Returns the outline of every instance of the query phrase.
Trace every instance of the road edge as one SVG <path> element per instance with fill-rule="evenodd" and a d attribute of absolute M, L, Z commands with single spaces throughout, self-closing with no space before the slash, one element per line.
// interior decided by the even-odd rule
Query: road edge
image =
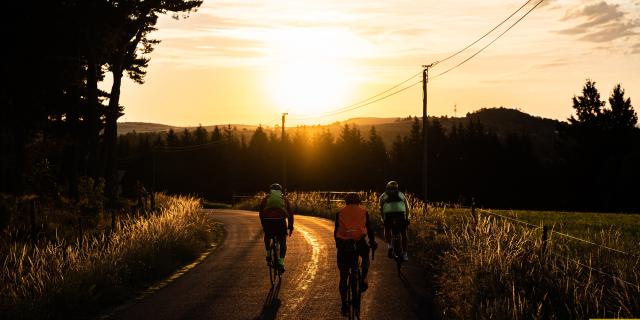
<path fill-rule="evenodd" d="M 175 281 L 193 269 L 200 264 L 211 255 L 222 245 L 226 239 L 227 234 L 223 222 L 213 221 L 214 235 L 219 234 L 218 236 L 214 236 L 214 240 L 209 245 L 198 257 L 191 262 L 179 268 L 166 277 L 155 282 L 143 290 L 136 292 L 133 298 L 128 299 L 121 303 L 101 313 L 92 318 L 101 320 L 106 319 L 110 319 L 114 314 L 127 308 L 141 301 Z"/>

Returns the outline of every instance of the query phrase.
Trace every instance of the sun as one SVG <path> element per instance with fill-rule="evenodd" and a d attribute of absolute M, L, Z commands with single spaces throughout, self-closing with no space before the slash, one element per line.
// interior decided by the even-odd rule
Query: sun
<path fill-rule="evenodd" d="M 270 51 L 271 57 L 266 78 L 266 88 L 271 102 L 279 110 L 293 114 L 311 116 L 342 107 L 347 101 L 353 86 L 351 67 L 344 51 L 350 48 L 342 42 L 339 31 L 333 30 L 311 30 L 292 29 L 279 31 L 271 39 Z"/>

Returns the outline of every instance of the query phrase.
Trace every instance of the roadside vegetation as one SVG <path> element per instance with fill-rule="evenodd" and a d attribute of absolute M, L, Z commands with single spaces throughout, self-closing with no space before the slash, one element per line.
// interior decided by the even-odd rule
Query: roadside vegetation
<path fill-rule="evenodd" d="M 412 255 L 427 269 L 434 287 L 436 302 L 444 318 L 549 319 L 604 317 L 634 317 L 640 313 L 640 258 L 632 251 L 630 255 L 622 253 L 637 245 L 640 238 L 631 225 L 640 225 L 640 217 L 634 215 L 566 213 L 562 212 L 488 211 L 528 221 L 533 225 L 526 225 L 478 210 L 474 216 L 470 208 L 441 204 L 429 206 L 428 216 L 423 214 L 424 203 L 409 195 L 414 214 L 409 231 Z M 296 213 L 313 215 L 332 219 L 341 206 L 337 196 L 314 192 L 288 194 Z M 377 195 L 373 193 L 361 193 L 366 209 L 373 213 L 377 212 Z M 235 206 L 238 208 L 253 209 L 257 207 L 259 197 L 247 199 Z M 560 235 L 556 231 L 589 240 L 591 244 Z M 541 225 L 548 225 L 547 240 L 543 240 Z M 379 226 L 380 217 L 374 213 L 374 218 Z"/>
<path fill-rule="evenodd" d="M 116 229 L 83 235 L 75 240 L 55 239 L 43 240 L 36 242 L 15 240 L 10 231 L 5 232 L 0 248 L 4 258 L 0 275 L 0 313 L 6 319 L 35 318 L 86 317 L 110 305 L 131 297 L 139 290 L 175 270 L 179 266 L 196 258 L 221 235 L 221 228 L 209 221 L 200 209 L 202 205 L 199 199 L 186 196 L 172 196 L 157 194 L 157 211 L 148 214 L 123 218 Z"/>

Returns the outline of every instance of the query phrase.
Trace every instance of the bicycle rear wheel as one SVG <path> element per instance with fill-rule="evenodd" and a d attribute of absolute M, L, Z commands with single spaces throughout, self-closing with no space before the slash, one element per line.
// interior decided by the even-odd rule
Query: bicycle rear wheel
<path fill-rule="evenodd" d="M 277 252 L 275 243 L 275 239 L 271 239 L 270 251 L 271 261 L 268 265 L 269 269 L 269 275 L 271 286 L 274 286 L 277 277 L 279 277 L 279 271 L 277 267 Z"/>
<path fill-rule="evenodd" d="M 350 282 L 350 288 L 352 298 L 352 302 L 350 305 L 350 319 L 359 319 L 360 317 L 361 296 L 360 285 L 360 276 L 358 271 L 354 271 L 352 270 Z"/>
<path fill-rule="evenodd" d="M 403 258 L 402 253 L 403 255 L 402 249 L 402 245 L 400 235 L 394 235 L 393 241 L 394 253 L 394 258 L 396 262 L 397 267 L 397 271 L 400 276 L 401 273 L 401 266 L 403 262 Z"/>

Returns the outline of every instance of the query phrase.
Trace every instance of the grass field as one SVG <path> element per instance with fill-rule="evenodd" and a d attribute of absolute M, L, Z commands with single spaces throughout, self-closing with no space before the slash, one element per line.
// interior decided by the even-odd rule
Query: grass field
<path fill-rule="evenodd" d="M 560 232 L 591 241 L 599 241 L 602 237 L 602 233 L 606 233 L 610 235 L 617 235 L 621 238 L 618 244 L 620 249 L 638 254 L 640 254 L 640 214 L 601 213 L 583 212 L 539 211 L 513 210 L 490 210 L 502 215 L 516 218 L 537 225 L 547 225 L 548 227 Z"/>
<path fill-rule="evenodd" d="M 73 242 L 45 240 L 36 244 L 14 240 L 2 247 L 4 259 L 0 273 L 0 313 L 5 319 L 88 318 L 101 309 L 132 297 L 136 292 L 174 271 L 180 266 L 195 259 L 214 242 L 222 237 L 221 227 L 213 222 L 203 213 L 200 199 L 183 196 L 169 196 L 157 194 L 158 213 L 141 216 L 131 216 L 121 221 L 119 227 L 115 230 L 98 234 L 87 234 Z"/>

